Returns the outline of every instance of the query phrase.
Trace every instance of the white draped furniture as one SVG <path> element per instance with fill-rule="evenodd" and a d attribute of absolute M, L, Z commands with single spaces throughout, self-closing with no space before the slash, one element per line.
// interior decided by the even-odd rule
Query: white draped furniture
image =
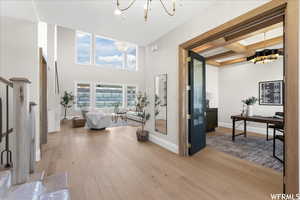
<path fill-rule="evenodd" d="M 91 111 L 86 114 L 86 127 L 90 129 L 104 129 L 111 126 L 111 120 L 112 122 L 111 114 L 109 114 L 99 111 Z"/>

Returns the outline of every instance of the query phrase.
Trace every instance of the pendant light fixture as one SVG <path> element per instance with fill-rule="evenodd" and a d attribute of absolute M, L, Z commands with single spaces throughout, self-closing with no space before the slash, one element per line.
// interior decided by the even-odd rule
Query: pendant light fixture
<path fill-rule="evenodd" d="M 258 51 L 252 56 L 247 57 L 247 61 L 250 61 L 254 63 L 255 64 L 263 64 L 272 62 L 278 59 L 280 55 L 283 55 L 283 52 L 278 49 L 266 49 L 266 45 L 265 43 L 266 37 L 266 33 L 264 33 L 264 49 L 262 51 Z"/>

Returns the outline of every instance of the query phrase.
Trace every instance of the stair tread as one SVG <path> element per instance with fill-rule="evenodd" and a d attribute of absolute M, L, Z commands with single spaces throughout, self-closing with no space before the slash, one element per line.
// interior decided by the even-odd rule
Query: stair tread
<path fill-rule="evenodd" d="M 40 195 L 46 191 L 44 190 L 46 190 L 41 181 L 37 181 L 37 182 L 24 183 L 24 184 L 12 186 L 9 190 L 9 191 L 6 198 L 4 199 L 9 200 L 20 200 L 18 199 L 27 200 L 39 200 Z"/>
<path fill-rule="evenodd" d="M 69 190 L 65 189 L 64 190 L 54 191 L 56 192 L 46 193 L 42 194 L 39 200 L 70 200 L 70 197 Z"/>
<path fill-rule="evenodd" d="M 9 170 L 4 170 L 0 171 L 0 199 L 4 197 L 7 193 L 11 185 L 11 171 Z"/>

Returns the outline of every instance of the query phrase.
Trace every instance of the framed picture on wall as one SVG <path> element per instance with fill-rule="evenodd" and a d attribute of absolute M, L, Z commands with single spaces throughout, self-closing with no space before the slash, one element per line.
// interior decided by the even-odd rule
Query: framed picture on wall
<path fill-rule="evenodd" d="M 281 106 L 283 105 L 283 81 L 281 80 L 277 80 L 273 81 L 269 81 L 259 82 L 259 105 Z"/>

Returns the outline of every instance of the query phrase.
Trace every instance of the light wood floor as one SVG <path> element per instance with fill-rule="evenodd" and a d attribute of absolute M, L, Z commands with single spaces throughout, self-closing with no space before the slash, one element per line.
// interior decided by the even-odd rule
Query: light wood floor
<path fill-rule="evenodd" d="M 181 157 L 162 148 L 152 143 L 140 143 L 136 141 L 135 134 L 136 127 L 121 127 L 113 128 L 103 131 L 88 131 L 82 128 L 76 129 L 69 128 L 71 125 L 64 125 L 61 132 L 50 134 L 48 138 L 48 144 L 44 146 L 42 160 L 38 164 L 38 170 L 46 170 L 47 175 L 67 171 L 70 176 L 70 188 L 72 200 L 196 200 L 261 200 L 270 199 L 270 193 L 282 193 L 282 178 L 280 174 L 273 170 L 262 167 L 216 151 L 209 147 L 189 158 Z"/>

